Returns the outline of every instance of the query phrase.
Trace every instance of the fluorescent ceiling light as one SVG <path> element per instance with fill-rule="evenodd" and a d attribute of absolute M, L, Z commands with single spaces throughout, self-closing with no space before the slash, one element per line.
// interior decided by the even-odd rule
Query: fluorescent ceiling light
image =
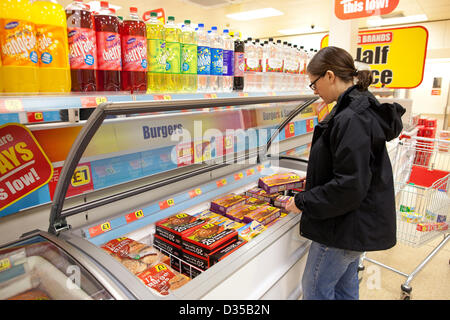
<path fill-rule="evenodd" d="M 316 28 L 312 29 L 311 27 L 301 27 L 303 28 L 298 28 L 286 29 L 278 30 L 278 32 L 284 35 L 290 35 L 301 34 L 310 33 L 315 32 L 313 33 L 319 32 L 323 32 L 327 31 L 321 28 Z"/>
<path fill-rule="evenodd" d="M 384 19 L 379 16 L 367 19 L 367 24 L 372 27 L 383 26 L 383 25 L 404 24 L 418 22 L 427 20 L 427 16 L 425 14 L 421 14 L 419 15 L 415 15 L 403 17 L 399 17 L 387 18 Z"/>
<path fill-rule="evenodd" d="M 231 14 L 227 14 L 226 17 L 227 17 L 234 20 L 244 21 L 258 19 L 270 17 L 283 15 L 284 13 L 280 11 L 273 8 L 262 8 L 264 9 L 260 9 L 242 12 Z"/>

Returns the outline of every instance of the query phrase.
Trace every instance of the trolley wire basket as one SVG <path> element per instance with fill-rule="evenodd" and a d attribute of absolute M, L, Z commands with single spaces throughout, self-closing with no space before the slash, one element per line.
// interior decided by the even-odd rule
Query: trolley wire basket
<path fill-rule="evenodd" d="M 365 253 L 361 256 L 359 268 L 360 271 L 364 269 L 363 260 L 368 261 L 407 277 L 406 282 L 401 285 L 401 299 L 410 299 L 412 289 L 409 284 L 417 274 L 447 242 L 449 238 L 449 231 L 448 226 L 450 215 L 450 151 L 448 147 L 450 141 L 418 137 L 414 137 L 404 140 L 400 140 L 394 151 L 390 153 L 393 170 L 396 206 L 397 240 L 406 245 L 413 247 L 418 247 L 442 235 L 443 239 L 434 249 L 415 269 L 410 275 L 385 265 L 377 261 L 367 258 Z"/>

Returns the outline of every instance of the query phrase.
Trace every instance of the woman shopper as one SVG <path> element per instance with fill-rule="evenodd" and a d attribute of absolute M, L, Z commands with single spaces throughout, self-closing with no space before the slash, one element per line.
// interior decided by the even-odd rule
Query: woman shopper
<path fill-rule="evenodd" d="M 397 137 L 403 128 L 401 118 L 406 110 L 398 104 L 380 104 L 368 90 L 372 80 L 371 72 L 367 70 L 356 70 L 351 54 L 340 48 L 331 46 L 322 49 L 313 57 L 307 67 L 307 73 L 311 82 L 310 86 L 327 104 L 338 101 L 329 115 L 315 127 L 308 164 L 305 191 L 297 194 L 288 205 L 288 211 L 302 213 L 300 225 L 300 234 L 312 241 L 302 281 L 303 299 L 359 299 L 359 284 L 357 271 L 360 254 L 365 251 L 384 250 L 393 247 L 396 243 L 396 227 L 394 191 L 392 169 L 385 143 Z"/>

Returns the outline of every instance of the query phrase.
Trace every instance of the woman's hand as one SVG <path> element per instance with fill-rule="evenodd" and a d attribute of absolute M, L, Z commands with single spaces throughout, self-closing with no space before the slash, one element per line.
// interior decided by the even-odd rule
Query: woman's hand
<path fill-rule="evenodd" d="M 290 212 L 296 213 L 300 213 L 303 212 L 296 207 L 294 197 L 290 197 L 292 198 L 289 200 L 287 205 L 286 206 L 286 210 Z"/>

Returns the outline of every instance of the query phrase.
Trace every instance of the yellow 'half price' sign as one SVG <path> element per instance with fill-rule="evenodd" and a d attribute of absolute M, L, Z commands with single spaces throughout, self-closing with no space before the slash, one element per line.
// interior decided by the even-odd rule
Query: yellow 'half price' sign
<path fill-rule="evenodd" d="M 372 87 L 401 88 L 414 88 L 420 85 L 423 79 L 428 37 L 428 32 L 426 28 L 421 26 L 414 26 L 412 27 L 407 27 L 387 29 L 367 30 L 358 32 L 358 45 L 355 60 L 366 63 L 370 66 L 373 77 Z M 329 34 L 322 39 L 321 48 L 328 46 Z"/>

